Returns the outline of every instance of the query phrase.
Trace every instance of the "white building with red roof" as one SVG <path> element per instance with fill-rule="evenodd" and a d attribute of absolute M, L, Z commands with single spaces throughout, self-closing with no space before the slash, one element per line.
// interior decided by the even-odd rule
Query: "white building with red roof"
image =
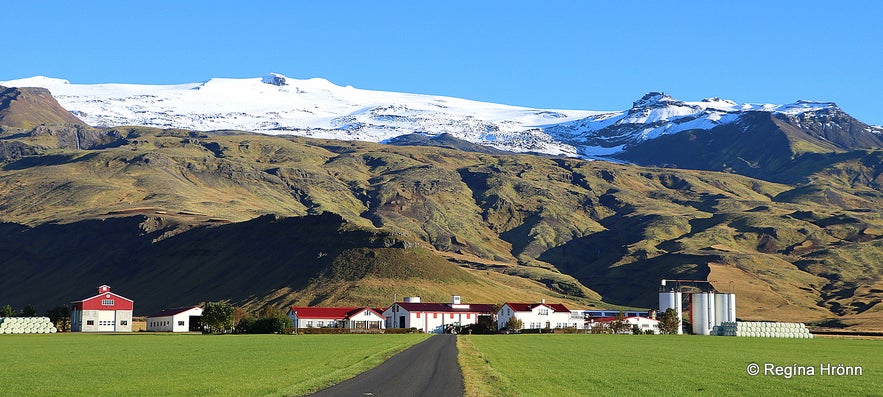
<path fill-rule="evenodd" d="M 288 317 L 291 318 L 293 325 L 298 329 L 309 328 L 336 328 L 359 329 L 384 329 L 384 318 L 380 309 L 361 307 L 308 307 L 292 306 L 288 313 Z"/>
<path fill-rule="evenodd" d="M 564 304 L 547 304 L 544 299 L 541 303 L 518 303 L 508 302 L 503 305 L 497 313 L 497 326 L 498 330 L 504 329 L 510 318 L 514 317 L 522 322 L 521 329 L 552 329 L 575 328 L 582 328 L 584 323 L 584 319 L 583 315 L 577 312 L 572 313 Z"/>
<path fill-rule="evenodd" d="M 72 302 L 70 314 L 72 332 L 132 332 L 132 326 L 133 300 L 126 298 L 110 291 L 110 287 L 102 284 L 98 289 L 98 294 L 89 298 Z"/>
<path fill-rule="evenodd" d="M 420 303 L 420 297 L 406 298 L 404 302 L 396 302 L 384 311 L 383 315 L 386 320 L 386 328 L 415 328 L 427 333 L 443 333 L 450 327 L 477 324 L 480 317 L 492 317 L 494 308 L 492 304 L 461 304 L 459 296 L 452 296 L 452 303 Z"/>
<path fill-rule="evenodd" d="M 187 307 L 175 308 L 168 309 L 152 314 L 147 317 L 147 325 L 146 330 L 152 332 L 188 332 L 201 330 L 201 319 L 203 312 L 203 308 L 196 306 L 191 306 Z"/>
<path fill-rule="evenodd" d="M 633 331 L 633 327 L 636 326 L 643 334 L 649 331 L 655 334 L 660 334 L 659 320 L 641 316 L 627 316 L 622 318 L 623 323 L 628 327 L 622 332 L 631 334 Z M 617 319 L 616 315 L 612 317 L 591 318 L 586 324 L 587 328 L 593 328 L 597 326 L 603 326 L 608 327 Z"/>

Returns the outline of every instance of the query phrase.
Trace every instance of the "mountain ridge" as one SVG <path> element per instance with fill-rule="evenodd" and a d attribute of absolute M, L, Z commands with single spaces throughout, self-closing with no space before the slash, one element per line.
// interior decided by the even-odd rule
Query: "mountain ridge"
<path fill-rule="evenodd" d="M 783 116 L 798 128 L 803 128 L 800 120 L 827 115 L 829 120 L 842 120 L 853 135 L 864 136 L 851 142 L 850 150 L 878 147 L 883 129 L 861 123 L 840 110 L 835 103 L 803 100 L 784 105 L 738 103 L 718 98 L 707 98 L 697 102 L 680 101 L 660 92 L 652 92 L 635 101 L 630 109 L 618 111 L 535 109 L 429 95 L 373 91 L 338 86 L 324 79 L 299 80 L 273 73 L 260 78 L 242 79 L 213 78 L 204 82 L 173 85 L 96 84 L 80 86 L 61 79 L 38 77 L 8 81 L 0 83 L 48 87 L 65 107 L 94 126 L 137 125 L 195 130 L 237 130 L 347 140 L 353 139 L 382 142 L 404 135 L 419 134 L 430 136 L 448 134 L 458 139 L 511 152 L 529 152 L 587 158 L 626 157 L 630 147 L 659 137 L 688 131 L 709 130 L 739 122 L 745 113 L 762 112 Z"/>

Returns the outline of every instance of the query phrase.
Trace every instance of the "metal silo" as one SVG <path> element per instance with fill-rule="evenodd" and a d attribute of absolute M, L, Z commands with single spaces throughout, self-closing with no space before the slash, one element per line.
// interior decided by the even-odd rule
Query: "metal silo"
<path fill-rule="evenodd" d="M 682 294 L 681 292 L 669 291 L 667 292 L 659 292 L 659 313 L 660 315 L 665 312 L 669 307 L 675 310 L 677 314 L 679 324 L 683 322 Z M 678 326 L 677 334 L 683 334 L 682 326 Z"/>
<path fill-rule="evenodd" d="M 715 295 L 715 318 L 717 325 L 724 322 L 736 322 L 735 299 L 735 294 L 731 293 L 720 293 Z"/>
<path fill-rule="evenodd" d="M 711 331 L 716 324 L 715 319 L 715 294 L 712 292 L 693 293 L 693 301 L 691 314 L 693 329 L 693 333 L 699 335 L 710 335 Z"/>

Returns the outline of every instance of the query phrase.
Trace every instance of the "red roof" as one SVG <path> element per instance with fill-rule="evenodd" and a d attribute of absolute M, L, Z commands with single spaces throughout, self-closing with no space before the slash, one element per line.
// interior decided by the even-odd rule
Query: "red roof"
<path fill-rule="evenodd" d="M 494 313 L 494 306 L 490 304 L 468 304 L 454 305 L 446 303 L 422 303 L 396 302 L 397 305 L 407 311 L 411 312 L 415 312 L 419 311 L 424 312 L 450 312 L 455 313 L 459 312 L 463 313 L 467 312 L 472 313 Z"/>
<path fill-rule="evenodd" d="M 167 309 L 150 315 L 147 317 L 164 317 L 173 316 L 187 311 L 195 308 L 199 308 L 199 306 L 192 306 L 190 307 L 173 308 Z"/>
<path fill-rule="evenodd" d="M 570 311 L 565 305 L 561 304 L 534 303 L 514 303 L 509 302 L 504 303 L 517 312 L 531 311 L 535 308 L 539 306 L 545 306 L 551 309 L 555 312 L 568 312 Z"/>
<path fill-rule="evenodd" d="M 339 319 L 341 320 L 349 318 L 366 310 L 370 311 L 381 317 L 383 316 L 381 312 L 373 308 L 357 307 L 305 307 L 293 306 L 289 309 L 294 312 L 299 318 L 322 319 Z"/>
<path fill-rule="evenodd" d="M 103 285 L 98 288 L 99 293 L 91 297 L 81 300 L 72 302 L 71 310 L 133 310 L 133 300 L 124 297 L 110 291 L 110 286 Z"/>

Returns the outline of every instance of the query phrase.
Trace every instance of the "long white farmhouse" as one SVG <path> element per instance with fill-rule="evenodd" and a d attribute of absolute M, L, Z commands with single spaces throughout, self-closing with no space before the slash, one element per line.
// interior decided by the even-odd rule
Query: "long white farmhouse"
<path fill-rule="evenodd" d="M 421 303 L 419 297 L 406 298 L 404 302 L 397 302 L 393 304 L 383 312 L 387 328 L 415 328 L 427 333 L 444 333 L 450 327 L 477 324 L 481 316 L 490 318 L 493 314 L 494 307 L 490 304 L 462 304 L 459 296 L 452 296 L 452 303 Z"/>
<path fill-rule="evenodd" d="M 578 311 L 572 313 L 564 304 L 547 304 L 544 300 L 539 303 L 518 303 L 508 302 L 503 305 L 497 313 L 497 326 L 498 330 L 505 329 L 510 318 L 514 317 L 521 321 L 521 329 L 552 329 L 575 328 L 582 328 L 584 323 L 584 316 Z"/>

